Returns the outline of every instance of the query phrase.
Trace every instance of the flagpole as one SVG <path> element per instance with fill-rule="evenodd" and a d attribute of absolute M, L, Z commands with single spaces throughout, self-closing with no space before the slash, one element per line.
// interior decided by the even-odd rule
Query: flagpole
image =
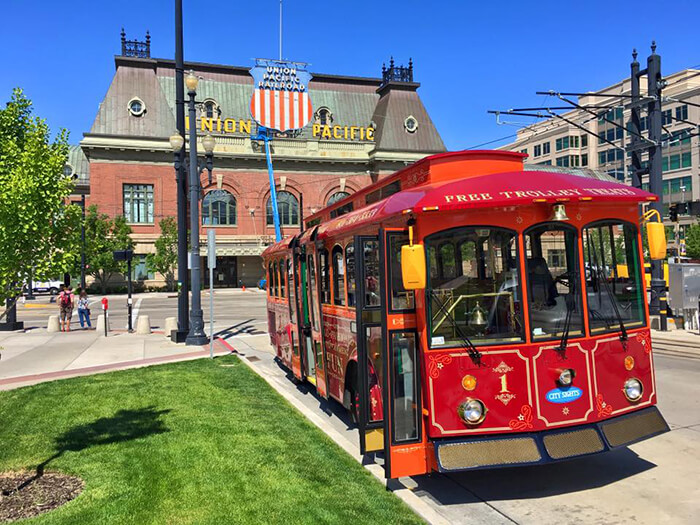
<path fill-rule="evenodd" d="M 283 58 L 282 55 L 282 24 L 283 4 L 283 0 L 280 0 L 280 8 L 279 6 L 280 12 L 279 33 L 279 59 L 281 62 Z"/>

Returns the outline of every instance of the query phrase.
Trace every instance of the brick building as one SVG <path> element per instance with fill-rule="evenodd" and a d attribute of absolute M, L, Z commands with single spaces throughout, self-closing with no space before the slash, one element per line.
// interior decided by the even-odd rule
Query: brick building
<path fill-rule="evenodd" d="M 379 79 L 314 73 L 308 88 L 314 111 L 312 122 L 303 130 L 276 135 L 271 146 L 283 236 L 297 232 L 305 216 L 427 155 L 446 150 L 418 94 L 419 84 L 413 81 L 413 66 L 396 66 L 392 60 Z M 70 161 L 80 165 L 81 177 L 89 177 L 89 202 L 111 216 L 124 213 L 132 227 L 136 247 L 135 276 L 149 284 L 161 282 L 160 277 L 147 272 L 144 255 L 152 251 L 154 242 L 159 235 L 158 222 L 165 216 L 176 216 L 176 191 L 173 155 L 167 138 L 175 132 L 175 61 L 151 58 L 148 46 L 144 57 L 135 57 L 124 44 L 122 54 L 115 57 L 116 71 L 91 128 L 80 142 L 81 150 L 72 151 Z M 269 183 L 263 144 L 250 138 L 258 131 L 249 109 L 254 84 L 248 67 L 186 62 L 185 70 L 193 70 L 200 79 L 197 91 L 197 129 L 200 137 L 210 132 L 215 138 L 213 182 L 210 186 L 206 173 L 202 175 L 203 189 L 201 235 L 204 243 L 208 227 L 217 229 L 217 265 L 215 282 L 221 286 L 253 285 L 263 275 L 260 254 L 274 239 Z"/>

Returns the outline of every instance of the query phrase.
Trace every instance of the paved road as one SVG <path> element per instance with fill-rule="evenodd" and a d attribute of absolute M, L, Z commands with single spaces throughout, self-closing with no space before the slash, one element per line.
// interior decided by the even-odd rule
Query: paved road
<path fill-rule="evenodd" d="M 245 330 L 249 333 L 261 333 L 266 330 L 266 323 L 264 293 L 251 289 L 244 292 L 237 289 L 221 289 L 214 292 L 214 304 L 215 332 L 225 337 L 241 331 L 236 325 L 240 323 L 246 324 Z M 135 329 L 137 315 L 149 315 L 152 329 L 156 330 L 163 329 L 166 317 L 177 317 L 177 298 L 174 294 L 160 293 L 146 293 L 133 295 L 133 304 L 132 321 Z M 26 301 L 18 306 L 18 320 L 25 322 L 25 328 L 46 328 L 49 315 L 58 315 L 58 304 L 50 302 L 51 298 L 47 295 L 41 295 L 34 301 Z M 115 330 L 126 330 L 128 318 L 126 295 L 109 295 L 109 307 L 110 327 Z M 96 317 L 101 311 L 101 296 L 90 296 L 93 326 Z M 207 334 L 209 332 L 209 294 L 207 290 L 202 296 L 202 303 Z M 72 328 L 79 328 L 77 310 L 73 311 Z"/>
<path fill-rule="evenodd" d="M 588 458 L 541 466 L 497 469 L 449 475 L 435 474 L 400 480 L 452 523 L 520 523 L 525 524 L 598 523 L 612 524 L 631 523 L 696 523 L 700 510 L 700 488 L 697 483 L 700 467 L 700 359 L 659 355 L 655 358 L 657 370 L 657 386 L 660 393 L 660 408 L 672 428 L 671 432 L 627 448 Z M 289 379 L 289 375 L 274 362 L 267 335 L 250 333 L 242 336 L 232 336 L 227 340 L 270 377 L 278 388 L 284 389 L 356 444 L 357 432 L 338 403 L 318 398 L 308 385 L 295 386 Z M 245 323 L 239 328 L 254 327 L 253 323 Z"/>

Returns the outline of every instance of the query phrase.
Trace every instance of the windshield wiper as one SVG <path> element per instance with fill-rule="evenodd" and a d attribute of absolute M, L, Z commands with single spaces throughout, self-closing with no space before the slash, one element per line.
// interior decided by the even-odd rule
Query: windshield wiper
<path fill-rule="evenodd" d="M 565 356 L 568 340 L 573 314 L 576 304 L 576 292 L 578 289 L 577 276 L 577 272 L 574 271 L 569 273 L 569 292 L 566 299 L 567 308 L 562 337 L 557 351 L 564 357 Z"/>
<path fill-rule="evenodd" d="M 628 339 L 627 332 L 621 315 L 618 306 L 617 299 L 610 288 L 607 280 L 601 270 L 597 265 L 597 270 L 600 282 L 601 280 L 611 303 L 613 311 L 618 322 L 620 327 L 620 341 L 624 344 Z"/>
<path fill-rule="evenodd" d="M 475 364 L 480 365 L 482 354 L 479 352 L 471 341 L 458 325 L 452 314 L 443 302 L 439 299 L 439 295 L 432 289 L 428 290 L 437 303 L 440 311 L 439 313 L 444 313 L 446 317 L 450 322 L 465 346 L 466 346 L 470 357 Z"/>

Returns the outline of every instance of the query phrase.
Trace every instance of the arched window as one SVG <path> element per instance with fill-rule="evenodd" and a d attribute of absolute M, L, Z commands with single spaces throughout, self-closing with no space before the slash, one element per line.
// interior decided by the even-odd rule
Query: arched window
<path fill-rule="evenodd" d="M 351 195 L 347 192 L 343 191 L 338 191 L 331 195 L 327 201 L 327 205 L 329 206 Z"/>
<path fill-rule="evenodd" d="M 297 226 L 299 223 L 299 206 L 297 198 L 291 193 L 284 191 L 277 191 L 277 200 L 280 223 L 281 226 Z M 268 198 L 266 207 L 267 225 L 270 226 L 274 225 L 273 213 L 271 199 Z"/>
<path fill-rule="evenodd" d="M 218 104 L 213 99 L 205 100 L 201 107 L 202 111 L 202 116 L 206 118 L 216 118 L 219 116 L 220 112 Z"/>
<path fill-rule="evenodd" d="M 332 114 L 329 108 L 325 107 L 322 107 L 317 110 L 315 117 L 315 122 L 323 126 L 332 124 L 333 120 Z"/>
<path fill-rule="evenodd" d="M 204 197 L 202 207 L 202 223 L 205 225 L 235 225 L 237 220 L 236 215 L 236 198 L 226 190 L 214 190 L 207 193 Z"/>

